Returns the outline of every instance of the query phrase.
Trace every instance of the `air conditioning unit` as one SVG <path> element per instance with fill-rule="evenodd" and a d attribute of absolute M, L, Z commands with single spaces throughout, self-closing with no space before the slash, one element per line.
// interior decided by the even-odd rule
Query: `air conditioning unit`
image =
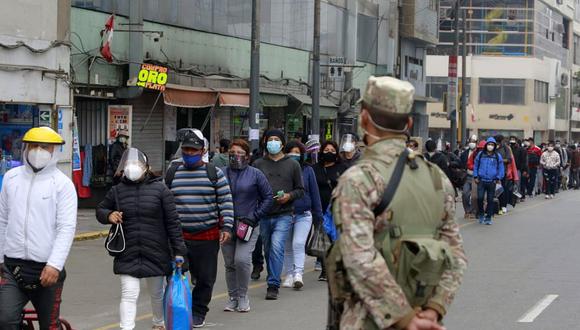
<path fill-rule="evenodd" d="M 566 73 L 562 73 L 560 77 L 560 81 L 561 87 L 566 88 L 568 88 L 570 83 L 570 79 L 568 74 Z"/>

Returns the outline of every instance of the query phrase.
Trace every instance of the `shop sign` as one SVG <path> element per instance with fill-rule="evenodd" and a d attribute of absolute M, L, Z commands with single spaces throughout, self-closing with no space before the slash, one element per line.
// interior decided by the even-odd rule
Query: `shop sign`
<path fill-rule="evenodd" d="M 118 131 L 122 130 L 126 130 L 130 138 L 128 142 L 130 145 L 132 133 L 131 131 L 132 123 L 132 105 L 109 105 L 108 110 L 108 126 L 107 128 L 109 144 L 114 143 L 116 139 Z"/>
<path fill-rule="evenodd" d="M 168 78 L 168 74 L 167 76 L 168 69 L 165 67 L 149 64 L 142 64 L 138 76 L 137 86 L 153 90 L 164 91 Z"/>
<path fill-rule="evenodd" d="M 74 171 L 78 171 L 82 170 L 81 165 L 80 147 L 79 140 L 78 129 L 78 125 L 76 115 L 74 119 L 73 132 L 73 146 L 72 144 L 73 149 L 72 162 L 72 170 Z M 41 119 L 42 121 L 42 116 Z"/>
<path fill-rule="evenodd" d="M 332 140 L 333 126 L 333 122 L 329 121 L 327 123 L 326 121 L 325 135 L 325 139 L 326 141 L 330 141 Z"/>

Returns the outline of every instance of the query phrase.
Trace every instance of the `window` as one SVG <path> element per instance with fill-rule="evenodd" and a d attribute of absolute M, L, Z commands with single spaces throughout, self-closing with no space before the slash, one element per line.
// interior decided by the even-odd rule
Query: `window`
<path fill-rule="evenodd" d="M 534 101 L 540 103 L 548 103 L 548 83 L 546 82 L 535 80 L 534 83 Z"/>
<path fill-rule="evenodd" d="M 573 50 L 573 56 L 574 54 L 573 60 L 574 64 L 580 65 L 580 48 L 579 50 L 580 44 L 580 36 L 576 34 L 574 34 L 573 41 L 574 45 Z"/>
<path fill-rule="evenodd" d="M 443 96 L 448 90 L 448 77 L 427 77 L 426 92 L 427 96 L 441 101 L 443 100 Z M 466 78 L 466 95 L 470 95 L 471 82 L 471 78 Z M 461 85 L 461 78 L 458 78 L 458 95 L 461 95 L 461 91 L 459 88 Z"/>
<path fill-rule="evenodd" d="M 525 104 L 525 80 L 521 79 L 497 79 L 481 78 L 479 81 L 479 104 L 500 104 L 523 105 Z"/>

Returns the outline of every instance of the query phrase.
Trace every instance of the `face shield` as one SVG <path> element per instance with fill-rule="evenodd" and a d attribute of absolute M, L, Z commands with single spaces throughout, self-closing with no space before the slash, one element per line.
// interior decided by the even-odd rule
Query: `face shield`
<path fill-rule="evenodd" d="M 342 136 L 341 141 L 340 148 L 340 152 L 353 153 L 356 149 L 356 147 L 357 141 L 353 134 L 346 134 Z"/>
<path fill-rule="evenodd" d="M 35 173 L 47 167 L 51 166 L 55 166 L 58 161 L 58 154 L 57 149 L 59 146 L 54 144 L 38 143 L 25 143 L 23 154 L 23 160 L 25 164 L 31 168 Z"/>
<path fill-rule="evenodd" d="M 115 174 L 117 176 L 123 176 L 129 180 L 135 182 L 140 181 L 145 175 L 149 167 L 148 164 L 147 158 L 144 153 L 135 148 L 128 148 L 124 153 L 119 163 L 119 165 Z"/>

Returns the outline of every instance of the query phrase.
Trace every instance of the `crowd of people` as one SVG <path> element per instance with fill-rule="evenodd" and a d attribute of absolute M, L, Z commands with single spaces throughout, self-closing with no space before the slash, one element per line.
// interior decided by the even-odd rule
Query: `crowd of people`
<path fill-rule="evenodd" d="M 332 141 L 322 143 L 304 142 L 298 133 L 290 142 L 280 130 L 266 131 L 261 141 L 261 151 L 251 152 L 248 142 L 241 139 L 220 141 L 219 151 L 209 157 L 206 139 L 198 129 L 185 129 L 179 132 L 181 148 L 165 175 L 164 181 L 151 172 L 146 155 L 134 148 L 128 148 L 119 162 L 114 185 L 97 209 L 97 219 L 104 224 L 124 224 L 126 247 L 125 251 L 115 256 L 114 272 L 121 280 L 120 324 L 122 329 L 134 329 L 140 279 L 146 278 L 152 305 L 154 329 L 163 329 L 163 278 L 171 274 L 171 262 L 184 259 L 183 269 L 192 275 L 193 327 L 204 327 L 217 274 L 220 247 L 224 263 L 229 298 L 222 310 L 229 312 L 247 312 L 251 310 L 248 289 L 251 279 L 259 279 L 266 263 L 267 277 L 266 300 L 277 300 L 280 287 L 302 289 L 306 256 L 305 245 L 313 224 L 321 224 L 330 204 L 332 192 L 339 178 L 360 156 L 356 134 L 345 134 L 340 145 Z M 326 274 L 322 260 L 318 260 L 316 268 L 320 270 L 319 280 L 326 281 Z"/>
<path fill-rule="evenodd" d="M 464 147 L 460 146 L 456 151 L 450 152 L 448 143 L 445 149 L 434 140 L 428 140 L 425 144 L 425 158 L 440 167 L 461 194 L 461 198 L 466 218 L 476 218 L 481 224 L 492 225 L 494 216 L 507 214 L 509 205 L 513 206 L 530 198 L 544 194 L 546 199 L 553 199 L 560 190 L 580 189 L 580 149 L 576 143 L 562 143 L 558 140 L 536 145 L 533 138 L 521 139 L 515 136 L 506 137 L 499 135 L 479 140 L 474 134 L 466 143 Z M 419 147 L 417 141 L 410 141 L 408 147 L 415 150 Z"/>

